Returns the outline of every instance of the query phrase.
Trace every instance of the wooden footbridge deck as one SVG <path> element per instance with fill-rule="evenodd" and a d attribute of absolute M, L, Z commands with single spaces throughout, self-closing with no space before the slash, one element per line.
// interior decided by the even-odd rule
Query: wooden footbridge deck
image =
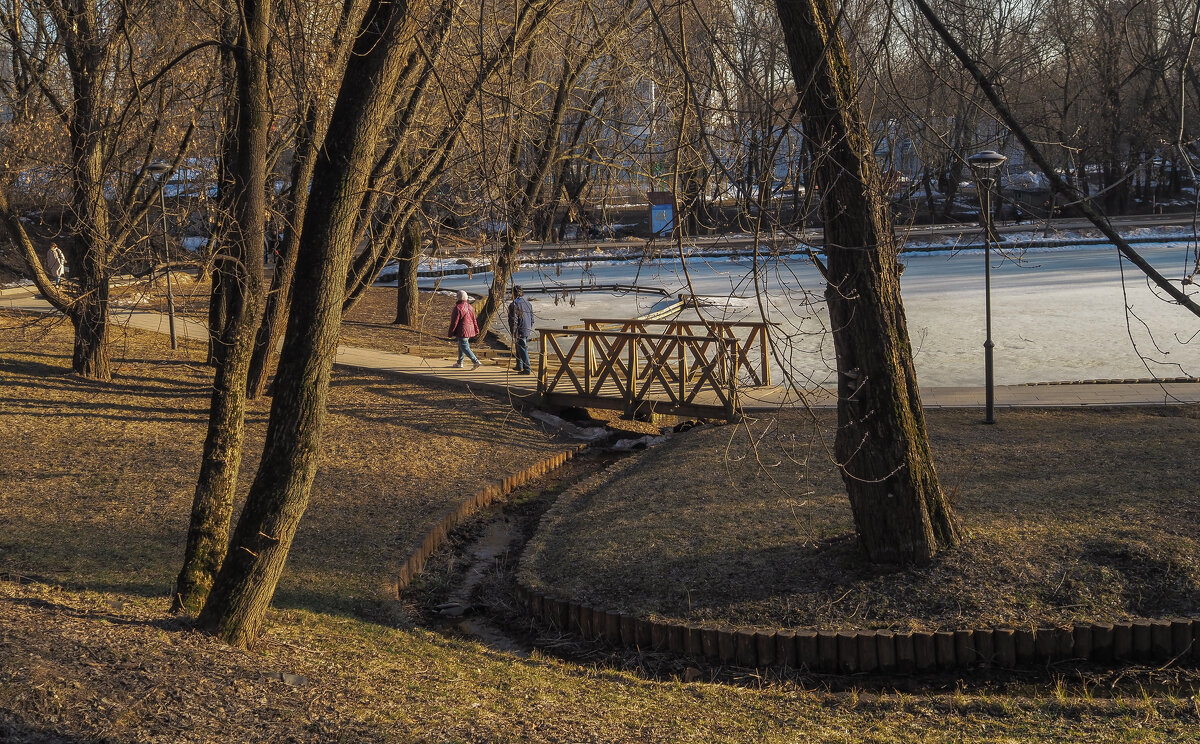
<path fill-rule="evenodd" d="M 739 416 L 739 392 L 746 388 L 771 385 L 767 324 L 696 320 L 584 319 L 581 327 L 539 331 L 538 392 L 549 405 L 616 409 L 631 417 L 645 418 L 654 415 L 716 417 L 734 420 Z"/>

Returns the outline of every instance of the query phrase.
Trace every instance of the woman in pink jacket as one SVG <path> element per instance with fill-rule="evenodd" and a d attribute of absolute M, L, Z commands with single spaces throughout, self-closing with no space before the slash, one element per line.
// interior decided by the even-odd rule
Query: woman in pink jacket
<path fill-rule="evenodd" d="M 473 369 L 477 369 L 482 365 L 470 348 L 470 339 L 478 335 L 479 329 L 475 312 L 466 292 L 461 290 L 458 293 L 458 302 L 452 312 L 448 337 L 458 340 L 458 359 L 454 367 L 462 369 L 464 362 L 464 357 L 469 358 L 474 364 Z"/>

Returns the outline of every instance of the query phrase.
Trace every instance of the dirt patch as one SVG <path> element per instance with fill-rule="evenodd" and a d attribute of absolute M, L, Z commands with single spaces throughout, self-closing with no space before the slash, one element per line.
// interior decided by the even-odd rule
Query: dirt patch
<path fill-rule="evenodd" d="M 928 416 L 936 463 L 965 528 L 965 543 L 927 567 L 905 570 L 878 568 L 866 562 L 854 536 L 852 514 L 831 457 L 832 411 L 814 423 L 801 413 L 782 413 L 741 426 L 692 430 L 641 456 L 640 466 L 562 504 L 531 546 L 524 577 L 536 587 L 597 606 L 687 621 L 787 627 L 940 628 L 1183 615 L 1200 613 L 1200 498 L 1188 465 L 1200 428 L 1197 409 L 1186 407 L 1006 411 L 1001 424 L 981 427 L 977 411 L 934 410 Z"/>

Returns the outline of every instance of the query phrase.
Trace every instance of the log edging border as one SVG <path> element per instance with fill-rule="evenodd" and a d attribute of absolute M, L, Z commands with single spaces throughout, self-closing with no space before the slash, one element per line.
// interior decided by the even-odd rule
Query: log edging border
<path fill-rule="evenodd" d="M 422 571 L 427 560 L 445 541 L 454 528 L 480 510 L 506 497 L 514 490 L 532 480 L 556 469 L 564 464 L 585 448 L 587 444 L 579 444 L 569 449 L 560 451 L 477 491 L 474 495 L 450 509 L 424 537 L 419 546 L 404 562 L 398 570 L 396 582 L 391 589 L 395 597 Z"/>
<path fill-rule="evenodd" d="M 842 674 L 868 673 L 885 674 L 931 673 L 980 667 L 1031 668 L 1065 660 L 1110 665 L 1175 662 L 1200 667 L 1200 617 L 1130 620 L 1045 627 L 1002 627 L 928 631 L 780 629 L 714 627 L 650 619 L 550 597 L 517 582 L 517 603 L 537 623 L 590 640 L 639 651 L 654 651 L 707 659 L 711 662 L 756 668 L 781 667 L 819 673 Z"/>

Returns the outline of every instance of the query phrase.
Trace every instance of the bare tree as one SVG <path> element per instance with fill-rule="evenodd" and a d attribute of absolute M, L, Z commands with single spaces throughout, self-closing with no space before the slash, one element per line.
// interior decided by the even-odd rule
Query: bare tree
<path fill-rule="evenodd" d="M 181 10 L 146 2 L 129 4 L 97 0 L 15 0 L 0 8 L 9 76 L 0 87 L 13 118 L 4 129 L 5 164 L 0 171 L 0 220 L 16 243 L 40 291 L 75 327 L 72 370 L 85 377 L 104 381 L 111 377 L 108 343 L 110 282 L 146 212 L 168 182 L 166 175 L 148 184 L 147 166 L 160 155 L 176 165 L 183 159 L 195 129 L 195 118 L 206 101 L 208 84 L 201 75 L 188 75 L 192 52 L 213 43 L 181 35 Z M 59 222 L 72 236 L 65 244 L 75 280 L 68 288 L 57 287 L 46 277 L 34 239 L 22 219 L 21 201 L 37 202 L 41 221 Z"/>
<path fill-rule="evenodd" d="M 929 448 L 900 293 L 896 240 L 882 197 L 878 169 L 857 98 L 857 81 L 838 28 L 838 9 L 828 0 L 777 0 L 777 7 L 801 101 L 805 130 L 814 165 L 813 181 L 821 193 L 828 304 L 838 366 L 838 429 L 834 449 L 848 492 L 860 540 L 871 561 L 887 563 L 920 563 L 930 561 L 939 550 L 959 543 L 958 525 L 939 483 Z"/>
<path fill-rule="evenodd" d="M 493 279 L 487 296 L 478 310 L 480 331 L 485 334 L 503 306 L 507 285 L 517 265 L 521 244 L 538 211 L 551 210 L 555 195 L 548 193 L 551 174 L 563 166 L 564 155 L 578 149 L 578 136 L 582 131 L 581 117 L 595 107 L 591 74 L 625 35 L 626 30 L 644 13 L 647 6 L 634 0 L 624 0 L 612 7 L 575 15 L 561 41 L 547 39 L 538 47 L 530 46 L 515 68 L 517 74 L 507 82 L 516 89 L 503 101 L 508 113 L 499 150 L 504 153 L 504 169 L 499 179 L 505 224 L 499 248 L 493 259 Z"/>
<path fill-rule="evenodd" d="M 222 236 L 216 256 L 213 295 L 226 309 L 223 326 L 211 330 L 218 351 L 206 440 L 193 503 L 184 562 L 175 586 L 174 609 L 199 610 L 226 555 L 231 517 L 245 435 L 246 382 L 261 305 L 263 277 L 261 254 L 265 234 L 267 141 L 270 118 L 268 110 L 267 50 L 271 32 L 272 3 L 268 0 L 244 0 L 230 16 L 235 41 L 227 56 L 233 90 L 227 95 L 229 124 L 223 168 L 232 178 L 222 184 L 221 199 L 232 218 L 229 230 Z"/>
<path fill-rule="evenodd" d="M 315 162 L 309 204 L 298 248 L 293 301 L 281 354 L 263 456 L 232 537 L 231 546 L 197 622 L 232 644 L 246 646 L 257 637 L 307 502 L 316 468 L 327 395 L 353 253 L 356 248 L 362 201 L 368 192 L 379 149 L 395 116 L 394 104 L 405 80 L 406 63 L 418 51 L 421 23 L 437 12 L 434 5 L 414 5 L 396 0 L 372 0 L 362 18 L 330 118 L 329 132 Z M 527 38 L 545 18 L 549 3 L 524 4 L 514 19 L 510 39 Z"/>

